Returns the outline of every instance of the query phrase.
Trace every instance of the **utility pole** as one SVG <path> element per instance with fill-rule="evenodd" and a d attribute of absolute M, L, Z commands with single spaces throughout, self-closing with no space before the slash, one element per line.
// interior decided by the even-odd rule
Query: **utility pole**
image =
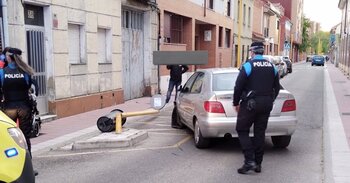
<path fill-rule="evenodd" d="M 238 48 L 237 53 L 237 67 L 240 67 L 241 65 L 241 60 L 240 62 L 241 54 L 242 49 L 241 51 L 242 46 L 241 39 L 242 30 L 243 20 L 242 11 L 243 13 L 243 3 L 242 1 L 244 0 L 238 0 L 239 11 L 238 16 L 239 14 L 238 21 L 239 21 L 238 24 L 238 45 L 237 50 Z"/>

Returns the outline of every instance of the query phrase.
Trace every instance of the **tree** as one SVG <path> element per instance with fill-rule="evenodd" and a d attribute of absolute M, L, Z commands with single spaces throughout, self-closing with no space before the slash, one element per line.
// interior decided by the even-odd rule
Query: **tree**
<path fill-rule="evenodd" d="M 330 34 L 329 32 L 325 32 L 321 31 L 319 32 L 318 32 L 314 35 L 311 38 L 311 48 L 313 48 L 314 52 L 314 53 L 318 53 L 318 52 L 323 54 L 328 52 L 329 46 L 329 40 Z M 322 43 L 321 48 L 321 50 L 317 50 L 320 48 L 318 48 L 319 40 Z"/>
<path fill-rule="evenodd" d="M 307 50 L 310 46 L 310 44 L 309 31 L 308 31 L 310 27 L 310 22 L 307 18 L 306 19 L 304 15 L 302 18 L 302 44 L 300 46 L 300 52 L 306 52 Z"/>

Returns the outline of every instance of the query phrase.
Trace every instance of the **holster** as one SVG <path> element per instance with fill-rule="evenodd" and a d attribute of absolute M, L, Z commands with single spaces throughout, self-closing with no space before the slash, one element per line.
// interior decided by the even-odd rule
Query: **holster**
<path fill-rule="evenodd" d="M 256 109 L 256 101 L 255 99 L 256 95 L 255 91 L 252 90 L 250 91 L 245 95 L 244 100 L 247 101 L 247 105 L 246 108 L 248 111 L 252 111 Z"/>

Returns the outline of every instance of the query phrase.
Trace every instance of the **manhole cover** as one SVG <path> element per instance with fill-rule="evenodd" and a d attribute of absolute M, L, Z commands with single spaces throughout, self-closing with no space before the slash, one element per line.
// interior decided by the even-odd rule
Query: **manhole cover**
<path fill-rule="evenodd" d="M 350 94 L 346 94 L 343 96 L 350 97 Z"/>
<path fill-rule="evenodd" d="M 348 113 L 342 113 L 342 115 L 350 115 L 350 112 L 346 112 Z"/>

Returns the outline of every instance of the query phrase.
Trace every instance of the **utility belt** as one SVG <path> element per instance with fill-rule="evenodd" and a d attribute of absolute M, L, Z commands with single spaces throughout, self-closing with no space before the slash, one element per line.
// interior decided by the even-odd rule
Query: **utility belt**
<path fill-rule="evenodd" d="M 253 90 L 251 90 L 247 92 L 243 92 L 241 97 L 242 101 L 242 102 L 246 102 L 247 104 L 246 109 L 249 111 L 253 111 L 256 107 L 256 102 L 255 98 L 257 97 L 270 96 L 272 97 L 273 96 L 273 92 L 257 92 Z"/>

